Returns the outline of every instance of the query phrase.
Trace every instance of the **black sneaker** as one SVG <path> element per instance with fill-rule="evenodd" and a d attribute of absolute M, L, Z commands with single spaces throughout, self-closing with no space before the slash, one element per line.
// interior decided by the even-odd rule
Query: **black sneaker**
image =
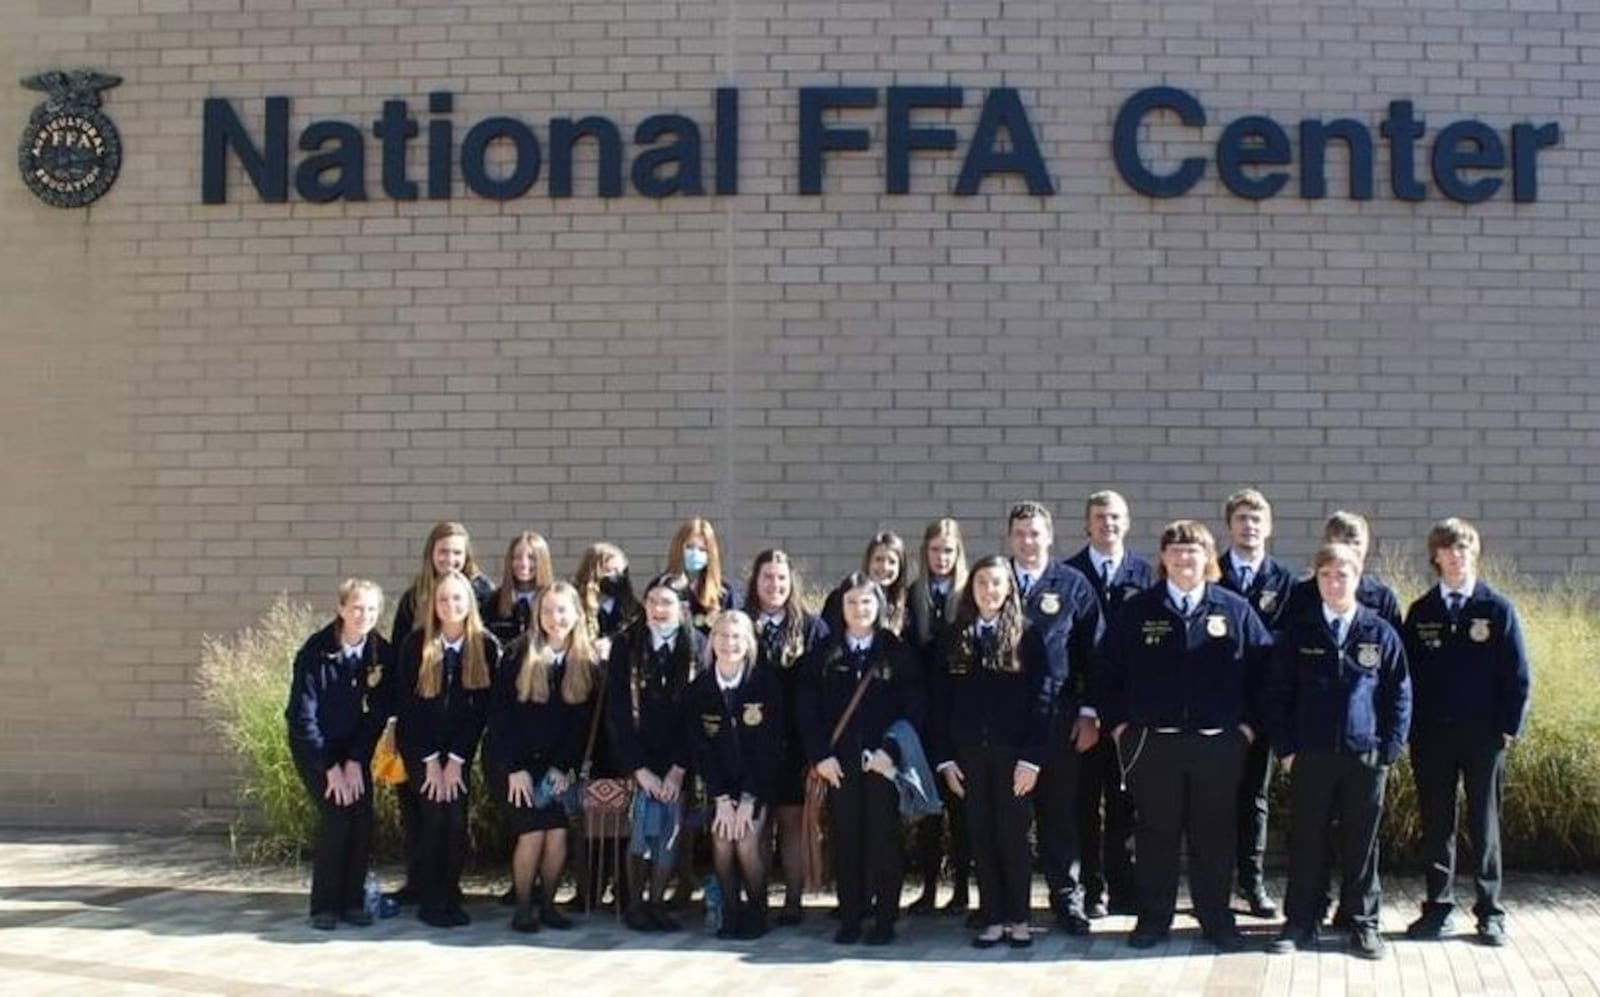
<path fill-rule="evenodd" d="M 1479 922 L 1477 928 L 1477 937 L 1480 943 L 1489 947 L 1505 947 L 1508 943 L 1508 938 L 1503 919 L 1499 918 L 1488 918 Z"/>
<path fill-rule="evenodd" d="M 1386 953 L 1386 944 L 1375 925 L 1360 925 L 1352 930 L 1349 935 L 1349 947 L 1352 955 L 1365 960 L 1380 960 Z"/>
<path fill-rule="evenodd" d="M 1452 907 L 1440 906 L 1438 907 L 1425 907 L 1421 916 L 1409 924 L 1406 930 L 1407 938 L 1413 940 L 1437 940 L 1454 930 L 1454 912 Z"/>

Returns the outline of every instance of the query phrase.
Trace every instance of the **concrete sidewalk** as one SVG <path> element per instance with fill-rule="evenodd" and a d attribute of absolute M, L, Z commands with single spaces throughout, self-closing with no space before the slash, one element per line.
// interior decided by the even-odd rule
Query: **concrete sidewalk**
<path fill-rule="evenodd" d="M 831 920 L 819 909 L 800 928 L 778 929 L 758 943 L 719 942 L 696 929 L 672 936 L 632 934 L 601 913 L 581 919 L 578 930 L 521 936 L 507 930 L 508 912 L 488 897 L 488 884 L 467 902 L 475 924 L 451 931 L 428 929 L 407 913 L 369 928 L 320 933 L 306 927 L 306 869 L 239 867 L 219 839 L 128 835 L 50 835 L 0 831 L 0 989 L 6 994 L 526 993 L 576 995 L 611 993 L 804 994 L 837 997 L 858 993 L 1018 994 L 1022 993 L 1215 994 L 1600 994 L 1600 876 L 1510 876 L 1510 946 L 1488 950 L 1464 936 L 1437 943 L 1411 943 L 1397 937 L 1416 909 L 1418 882 L 1390 880 L 1383 926 L 1392 943 L 1388 959 L 1361 963 L 1330 943 L 1320 953 L 1271 956 L 1259 950 L 1217 957 L 1196 936 L 1192 922 L 1181 914 L 1171 943 L 1148 953 L 1123 945 L 1132 918 L 1107 918 L 1086 939 L 1047 933 L 1027 952 L 973 950 L 955 918 L 906 918 L 897 944 L 884 950 L 833 945 Z M 1242 928 L 1263 945 L 1278 926 L 1241 917 Z"/>

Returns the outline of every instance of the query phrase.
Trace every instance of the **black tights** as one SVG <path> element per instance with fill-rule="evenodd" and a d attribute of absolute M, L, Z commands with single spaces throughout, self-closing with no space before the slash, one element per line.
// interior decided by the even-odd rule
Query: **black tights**
<path fill-rule="evenodd" d="M 748 832 L 740 841 L 734 841 L 713 836 L 712 841 L 712 855 L 716 876 L 721 887 L 726 910 L 736 909 L 735 905 L 739 903 L 741 885 L 745 895 L 744 902 L 753 906 L 763 905 L 766 899 L 767 877 L 765 838 L 765 814 L 760 819 L 754 820 Z"/>

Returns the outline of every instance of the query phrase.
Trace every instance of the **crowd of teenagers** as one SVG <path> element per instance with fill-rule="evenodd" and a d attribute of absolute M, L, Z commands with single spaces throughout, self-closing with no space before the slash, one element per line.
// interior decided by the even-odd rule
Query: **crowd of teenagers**
<path fill-rule="evenodd" d="M 389 641 L 376 633 L 383 597 L 375 583 L 349 579 L 338 590 L 338 616 L 299 651 L 286 716 L 294 760 L 320 816 L 309 901 L 313 928 L 371 923 L 362 901 L 373 834 L 372 756 L 390 738 L 405 774 L 396 787 L 405 835 L 406 884 L 391 897 L 441 929 L 468 923 L 460 892 L 470 794 L 490 793 L 512 835 L 511 927 L 521 933 L 572 927 L 555 894 L 572 858 L 580 906 L 592 909 L 609 889 L 629 929 L 668 932 L 693 887 L 697 852 L 715 866 L 705 899 L 719 938 L 756 939 L 769 932 L 769 866 L 783 885 L 776 925 L 800 924 L 804 892 L 832 873 L 839 944 L 894 942 L 906 866 L 900 824 L 913 820 L 908 858 L 922 889 L 908 911 L 934 912 L 942 870 L 953 886 L 938 910 L 965 916 L 974 947 L 1029 947 L 1031 882 L 1040 869 L 1059 930 L 1079 936 L 1108 913 L 1136 916 L 1127 944 L 1148 949 L 1164 941 L 1174 921 L 1182 852 L 1202 938 L 1225 953 L 1247 944 L 1235 924 L 1234 893 L 1255 918 L 1278 916 L 1264 877 L 1269 782 L 1275 767 L 1291 781 L 1285 918 L 1271 951 L 1314 949 L 1330 929 L 1356 957 L 1381 958 L 1378 832 L 1388 773 L 1409 746 L 1420 806 L 1427 899 L 1405 936 L 1435 940 L 1454 928 L 1458 793 L 1465 793 L 1478 940 L 1504 944 L 1499 823 L 1506 754 L 1524 725 L 1531 675 L 1514 606 L 1478 577 L 1479 533 L 1458 517 L 1434 523 L 1425 542 L 1436 582 L 1402 614 L 1394 591 L 1363 569 L 1371 533 L 1360 515 L 1334 512 L 1305 578 L 1270 556 L 1271 506 L 1259 490 L 1243 489 L 1225 501 L 1226 551 L 1199 520 L 1165 525 L 1154 565 L 1126 548 L 1130 508 L 1116 491 L 1095 492 L 1085 503 L 1086 546 L 1067 560 L 1055 556 L 1052 513 L 1035 502 L 1016 504 L 1007 520 L 1008 553 L 969 562 L 959 522 L 943 517 L 924 529 L 916 578 L 902 538 L 885 531 L 868 541 L 861 568 L 833 586 L 819 616 L 806 610 L 797 566 L 781 549 L 761 551 L 737 592 L 711 522 L 692 518 L 673 535 L 663 571 L 636 588 L 625 552 L 608 542 L 588 547 L 571 582 L 556 579 L 545 538 L 527 531 L 508 544 L 498 586 L 477 565 L 465 527 L 441 522 L 427 535 L 417 576 L 399 600 Z M 487 786 L 472 785 L 479 750 Z"/>

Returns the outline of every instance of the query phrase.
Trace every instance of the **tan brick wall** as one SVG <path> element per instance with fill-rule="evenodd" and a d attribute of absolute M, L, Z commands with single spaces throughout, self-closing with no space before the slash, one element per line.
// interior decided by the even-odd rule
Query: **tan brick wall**
<path fill-rule="evenodd" d="M 1212 3 L 1144 2 L 492 3 L 437 0 L 0 0 L 0 135 L 19 136 L 36 97 L 14 80 L 45 67 L 89 65 L 127 77 L 107 100 L 127 147 L 121 180 L 87 212 L 40 205 L 9 169 L 0 187 L 0 489 L 6 559 L 0 639 L 0 823 L 168 823 L 229 810 L 230 769 L 201 725 L 192 686 L 201 635 L 247 624 L 279 590 L 320 601 L 341 574 L 372 574 L 399 591 L 432 520 L 463 518 L 492 562 L 513 530 L 532 525 L 552 537 L 563 572 L 593 537 L 619 540 L 648 571 L 680 516 L 712 515 L 740 565 L 769 542 L 790 547 L 817 576 L 847 570 L 869 532 L 889 525 L 914 538 L 927 518 L 949 512 L 971 521 L 975 549 L 997 546 L 1008 501 L 1039 494 L 1060 510 L 1066 549 L 1083 493 L 1112 482 L 1132 497 L 1142 540 L 1173 515 L 1216 517 L 1221 496 L 1240 482 L 1260 483 L 1279 504 L 1281 553 L 1302 559 L 1314 521 L 1336 503 L 1369 510 L 1382 538 L 1413 543 L 1433 516 L 1455 510 L 1481 519 L 1493 550 L 1540 574 L 1589 570 L 1600 551 L 1600 372 L 1591 329 L 1600 250 L 1596 185 L 1600 20 L 1571 3 Z M 385 98 L 405 97 L 422 121 L 430 88 L 455 90 L 457 131 L 499 112 L 528 120 L 546 144 L 550 116 L 604 112 L 626 131 L 656 111 L 681 110 L 702 124 L 709 168 L 713 88 L 742 88 L 741 195 L 600 201 L 583 165 L 574 199 L 550 199 L 547 170 L 527 197 L 501 205 L 469 195 L 398 205 L 381 196 L 377 142 L 367 141 L 367 203 L 262 205 L 233 165 L 228 205 L 199 203 L 201 100 L 225 95 L 258 131 L 265 93 L 294 97 L 292 132 L 323 116 L 370 126 Z M 1381 150 L 1374 201 L 1240 200 L 1209 174 L 1188 197 L 1155 203 L 1122 183 L 1110 160 L 1111 119 L 1128 94 L 1161 82 L 1196 92 L 1213 118 L 1199 142 L 1174 142 L 1162 155 L 1203 153 L 1227 121 L 1246 113 L 1380 121 L 1390 98 L 1413 97 L 1430 128 L 1461 117 L 1562 124 L 1563 141 L 1541 156 L 1539 203 L 1401 203 L 1388 192 Z M 873 128 L 874 153 L 830 156 L 824 197 L 797 194 L 797 88 L 949 82 L 967 88 L 968 106 L 948 118 L 966 140 L 985 86 L 1020 88 L 1058 190 L 1032 198 L 1013 177 L 952 197 L 960 155 L 916 157 L 913 194 L 882 194 L 883 112 L 846 116 Z"/>

